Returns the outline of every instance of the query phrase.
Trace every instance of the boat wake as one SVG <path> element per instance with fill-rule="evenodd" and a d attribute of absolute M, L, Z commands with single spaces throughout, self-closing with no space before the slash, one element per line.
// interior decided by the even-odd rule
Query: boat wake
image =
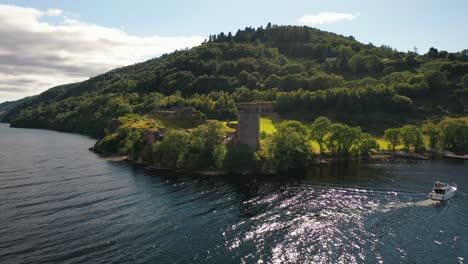
<path fill-rule="evenodd" d="M 382 205 L 379 209 L 378 207 L 377 210 L 385 213 L 388 212 L 399 209 L 411 207 L 425 207 L 434 206 L 440 204 L 440 202 L 438 201 L 434 201 L 430 199 L 414 202 L 400 202 L 402 203 L 396 202 L 392 202 L 383 206 Z"/>

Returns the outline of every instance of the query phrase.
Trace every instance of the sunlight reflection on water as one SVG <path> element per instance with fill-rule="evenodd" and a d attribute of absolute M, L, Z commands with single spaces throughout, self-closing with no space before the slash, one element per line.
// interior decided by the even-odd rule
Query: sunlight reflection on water
<path fill-rule="evenodd" d="M 0 123 L 0 263 L 187 263 L 384 263 L 462 263 L 467 258 L 468 232 L 468 196 L 466 192 L 468 182 L 466 165 L 444 161 L 372 164 L 345 163 L 335 166 L 311 168 L 305 176 L 287 175 L 286 179 L 267 177 L 196 177 L 188 175 L 153 175 L 119 162 L 103 159 L 88 151 L 94 140 L 80 136 L 41 130 L 13 129 Z M 436 203 L 426 199 L 436 177 L 458 184 L 460 191 L 449 201 Z"/>

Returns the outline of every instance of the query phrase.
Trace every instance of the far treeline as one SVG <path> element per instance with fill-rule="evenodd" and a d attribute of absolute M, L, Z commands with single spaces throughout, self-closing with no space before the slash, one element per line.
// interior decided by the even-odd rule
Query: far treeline
<path fill-rule="evenodd" d="M 83 82 L 54 87 L 39 95 L 0 105 L 0 114 L 4 122 L 8 122 L 15 127 L 42 128 L 84 134 L 99 138 L 106 136 L 105 129 L 111 120 L 134 114 L 144 116 L 156 109 L 169 109 L 180 106 L 192 106 L 208 118 L 223 121 L 236 119 L 237 103 L 260 101 L 272 101 L 281 119 L 310 123 L 323 115 L 334 122 L 333 130 L 344 129 L 340 126 L 359 127 L 361 134 L 382 137 L 388 128 L 401 128 L 402 133 L 404 125 L 414 125 L 421 128 L 425 122 L 436 123 L 441 137 L 434 146 L 445 144 L 444 148 L 456 150 L 448 145 L 446 126 L 441 123 L 448 117 L 466 117 L 468 110 L 468 49 L 457 52 L 449 52 L 433 48 L 420 55 L 417 50 L 403 52 L 387 47 L 361 43 L 351 36 L 347 37 L 309 27 L 291 26 L 279 26 L 269 24 L 265 27 L 246 28 L 235 33 L 223 33 L 212 35 L 202 44 L 191 49 L 177 51 L 142 63 L 116 69 Z M 323 141 L 322 148 L 330 152 L 346 152 L 350 142 L 328 146 Z M 345 133 L 359 134 L 353 129 Z M 412 148 L 420 144 L 410 144 Z"/>

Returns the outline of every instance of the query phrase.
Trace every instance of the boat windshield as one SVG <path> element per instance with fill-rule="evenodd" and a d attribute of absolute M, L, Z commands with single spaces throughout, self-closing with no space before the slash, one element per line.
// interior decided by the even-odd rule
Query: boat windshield
<path fill-rule="evenodd" d="M 446 190 L 445 192 L 445 189 L 434 189 L 434 192 L 437 194 L 445 194 Z"/>
<path fill-rule="evenodd" d="M 440 182 L 436 182 L 435 184 L 434 182 L 434 188 L 444 188 L 447 186 L 445 184 Z"/>

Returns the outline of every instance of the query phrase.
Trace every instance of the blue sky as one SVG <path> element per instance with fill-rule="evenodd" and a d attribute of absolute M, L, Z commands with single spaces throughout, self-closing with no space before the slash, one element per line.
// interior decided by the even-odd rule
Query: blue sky
<path fill-rule="evenodd" d="M 0 102 L 18 99 L 39 93 L 57 85 L 84 80 L 118 67 L 146 60 L 178 49 L 189 48 L 200 44 L 208 35 L 223 32 L 236 32 L 238 28 L 264 26 L 269 22 L 280 25 L 306 25 L 348 36 L 352 35 L 359 41 L 379 46 L 385 44 L 402 51 L 413 50 L 414 45 L 422 55 L 431 47 L 453 52 L 468 49 L 468 0 L 427 1 L 402 1 L 301 0 L 271 1 L 238 0 L 234 1 L 208 0 L 193 1 L 181 0 L 162 1 L 146 0 L 125 1 L 121 0 L 28 0 L 0 1 Z"/>
<path fill-rule="evenodd" d="M 326 12 L 349 13 L 356 15 L 355 20 L 316 26 L 321 29 L 347 35 L 352 35 L 362 42 L 371 42 L 375 44 L 387 44 L 400 50 L 408 50 L 415 46 L 422 52 L 433 46 L 441 50 L 458 51 L 468 47 L 468 1 L 459 0 L 439 1 L 401 1 L 358 1 L 340 0 L 324 1 L 304 0 L 270 1 L 263 0 L 257 1 L 250 0 L 222 1 L 211 0 L 191 1 L 177 0 L 165 1 L 143 0 L 135 1 L 117 0 L 84 0 L 76 1 L 40 0 L 0 1 L 0 3 L 43 9 L 57 8 L 63 10 L 66 14 L 79 20 L 104 26 L 124 29 L 127 33 L 141 36 L 152 35 L 177 36 L 200 35 L 204 36 L 223 31 L 233 31 L 246 26 L 256 26 L 263 25 L 270 21 L 276 24 L 298 24 L 297 19 L 305 15 Z"/>

